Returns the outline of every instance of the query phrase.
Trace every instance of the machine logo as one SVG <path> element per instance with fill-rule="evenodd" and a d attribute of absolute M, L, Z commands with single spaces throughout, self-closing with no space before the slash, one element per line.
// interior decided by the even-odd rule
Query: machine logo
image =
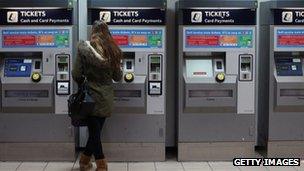
<path fill-rule="evenodd" d="M 100 14 L 100 20 L 101 20 L 107 23 L 110 22 L 111 22 L 111 12 L 109 11 L 101 11 Z"/>
<path fill-rule="evenodd" d="M 7 14 L 7 22 L 10 23 L 17 23 L 18 21 L 18 12 L 16 11 L 8 11 Z"/>
<path fill-rule="evenodd" d="M 191 22 L 194 23 L 198 23 L 202 22 L 202 12 L 200 11 L 195 11 L 191 12 Z"/>
<path fill-rule="evenodd" d="M 285 23 L 292 23 L 293 21 L 293 12 L 289 11 L 289 12 L 284 11 L 286 12 L 282 12 L 282 22 Z"/>

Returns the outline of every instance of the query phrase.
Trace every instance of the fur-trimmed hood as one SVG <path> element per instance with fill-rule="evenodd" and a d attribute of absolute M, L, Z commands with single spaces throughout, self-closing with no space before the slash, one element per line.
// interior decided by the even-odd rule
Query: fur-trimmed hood
<path fill-rule="evenodd" d="M 98 67 L 104 67 L 108 66 L 109 68 L 109 62 L 103 55 L 98 53 L 94 48 L 94 47 L 91 46 L 89 41 L 85 41 L 81 40 L 78 44 L 78 55 L 79 53 L 80 57 L 83 57 L 88 65 L 94 65 Z"/>

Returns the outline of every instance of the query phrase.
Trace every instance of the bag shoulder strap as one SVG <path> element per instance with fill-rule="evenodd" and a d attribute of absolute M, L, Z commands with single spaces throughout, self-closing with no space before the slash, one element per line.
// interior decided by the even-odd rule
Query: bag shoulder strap
<path fill-rule="evenodd" d="M 85 64 L 86 66 L 86 64 L 83 58 L 86 56 L 81 56 L 81 70 L 82 78 L 83 76 L 85 80 L 87 80 L 86 69 Z"/>

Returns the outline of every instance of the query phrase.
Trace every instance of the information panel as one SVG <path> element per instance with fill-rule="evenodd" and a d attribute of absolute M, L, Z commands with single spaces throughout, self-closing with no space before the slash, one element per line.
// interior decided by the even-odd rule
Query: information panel
<path fill-rule="evenodd" d="M 292 29 L 278 29 L 277 32 L 277 47 L 304 47 L 304 30 Z"/>
<path fill-rule="evenodd" d="M 163 31 L 159 29 L 152 30 L 132 29 L 133 30 L 112 29 L 111 32 L 112 36 L 118 45 L 123 48 L 162 48 L 163 44 Z"/>
<path fill-rule="evenodd" d="M 65 29 L 41 29 L 39 30 L 3 30 L 2 33 L 2 47 L 5 48 L 20 48 L 18 47 L 26 48 L 30 48 L 34 47 L 39 48 L 65 48 L 69 47 L 70 42 L 69 41 L 69 34 L 70 34 L 69 30 Z"/>
<path fill-rule="evenodd" d="M 185 32 L 185 47 L 188 48 L 252 48 L 253 46 L 253 31 L 251 30 L 216 30 L 194 29 L 186 29 Z"/>

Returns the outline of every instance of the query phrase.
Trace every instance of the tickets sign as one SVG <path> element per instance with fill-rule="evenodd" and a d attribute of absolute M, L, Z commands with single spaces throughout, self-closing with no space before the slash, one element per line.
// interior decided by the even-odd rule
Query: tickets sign
<path fill-rule="evenodd" d="M 40 8 L 36 9 L 26 8 L 21 8 L 16 9 L 14 8 L 11 8 L 7 9 L 0 9 L 0 25 L 72 25 L 73 23 L 73 10 L 71 9 L 48 9 Z"/>
<path fill-rule="evenodd" d="M 274 9 L 274 24 L 277 25 L 304 25 L 304 9 Z"/>
<path fill-rule="evenodd" d="M 124 9 L 120 8 L 111 8 L 109 9 L 91 9 L 89 10 L 90 20 L 91 20 L 90 24 L 94 24 L 92 23 L 97 20 L 102 20 L 108 24 L 109 25 L 165 25 L 166 19 L 166 10 L 161 8 L 149 8 L 145 9 L 133 8 Z"/>
<path fill-rule="evenodd" d="M 182 22 L 183 20 L 183 25 L 255 25 L 256 23 L 256 9 L 211 9 L 207 8 L 209 9 L 183 9 L 182 13 L 183 15 Z"/>

